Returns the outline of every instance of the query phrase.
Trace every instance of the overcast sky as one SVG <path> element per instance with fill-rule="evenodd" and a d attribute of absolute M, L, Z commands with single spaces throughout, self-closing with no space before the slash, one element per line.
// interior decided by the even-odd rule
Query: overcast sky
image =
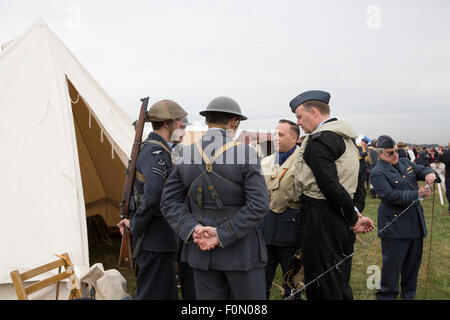
<path fill-rule="evenodd" d="M 243 129 L 261 130 L 274 128 L 280 118 L 295 119 L 288 106 L 290 100 L 303 91 L 315 89 L 331 92 L 330 104 L 332 115 L 348 122 L 360 133 L 374 139 L 383 133 L 405 142 L 447 144 L 450 138 L 450 0 L 419 1 L 333 0 L 312 1 L 176 0 L 154 1 L 135 0 L 119 1 L 48 1 L 0 0 L 0 43 L 10 40 L 26 30 L 36 19 L 42 18 L 116 102 L 134 119 L 138 116 L 141 97 L 150 96 L 150 104 L 165 97 L 177 101 L 190 113 L 189 120 L 193 122 L 203 120 L 198 114 L 215 97 L 225 95 L 236 100 L 249 120 L 241 124 Z"/>

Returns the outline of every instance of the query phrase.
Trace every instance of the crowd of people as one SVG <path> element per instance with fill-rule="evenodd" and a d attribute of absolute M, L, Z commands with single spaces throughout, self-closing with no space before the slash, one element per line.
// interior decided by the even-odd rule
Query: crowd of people
<path fill-rule="evenodd" d="M 354 299 L 350 284 L 351 260 L 356 234 L 371 232 L 375 227 L 373 221 L 362 214 L 365 206 L 366 190 L 380 199 L 378 232 L 382 240 L 383 260 L 382 287 L 377 294 L 378 299 L 393 299 L 398 293 L 398 278 L 402 277 L 402 298 L 411 299 L 415 297 L 415 283 L 421 256 L 422 240 L 427 233 L 420 202 L 415 204 L 399 217 L 399 208 L 405 208 L 417 199 L 429 196 L 429 187 L 418 188 L 417 180 L 425 180 L 430 185 L 439 176 L 429 165 L 434 157 L 418 153 L 413 162 L 405 158 L 400 145 L 387 136 L 378 137 L 378 141 L 363 139 L 360 144 L 356 144 L 357 132 L 345 122 L 330 116 L 330 93 L 313 89 L 291 99 L 289 106 L 298 122 L 280 119 L 274 137 L 275 153 L 261 159 L 261 152 L 253 142 L 248 145 L 237 143 L 233 138 L 241 122 L 247 120 L 237 102 L 227 97 L 219 97 L 211 101 L 205 110 L 200 112 L 209 128 L 201 138 L 186 146 L 180 144 L 187 114 L 179 104 L 170 100 L 158 101 L 150 109 L 145 120 L 152 123 L 153 131 L 145 141 L 137 160 L 135 191 L 136 210 L 130 220 L 124 218 L 118 225 L 122 233 L 125 227 L 131 231 L 136 262 L 136 299 L 177 299 L 177 273 L 179 278 L 184 299 L 268 300 L 276 268 L 280 264 L 284 276 L 292 269 L 293 256 L 301 260 L 301 272 L 307 285 L 304 293 L 285 285 L 284 297 L 288 299 Z M 436 152 L 441 162 L 449 161 L 448 149 Z M 428 165 L 421 165 L 417 160 L 425 158 Z M 305 134 L 299 143 L 300 127 Z"/>

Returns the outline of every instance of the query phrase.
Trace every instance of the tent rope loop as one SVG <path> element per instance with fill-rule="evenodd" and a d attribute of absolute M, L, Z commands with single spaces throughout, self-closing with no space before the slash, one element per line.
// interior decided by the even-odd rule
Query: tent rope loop
<path fill-rule="evenodd" d="M 77 104 L 78 103 L 80 98 L 80 94 L 77 92 L 78 95 L 76 101 L 73 101 L 69 93 L 69 97 L 71 101 L 72 103 L 73 104 Z"/>

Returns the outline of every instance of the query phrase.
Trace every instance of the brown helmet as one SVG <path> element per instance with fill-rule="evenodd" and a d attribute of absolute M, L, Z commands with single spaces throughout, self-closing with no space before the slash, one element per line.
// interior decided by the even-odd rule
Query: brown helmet
<path fill-rule="evenodd" d="M 170 120 L 174 120 L 185 117 L 189 114 L 179 105 L 179 104 L 171 100 L 165 99 L 157 102 L 153 104 L 148 112 L 147 112 L 145 120 L 147 122 L 160 122 Z"/>

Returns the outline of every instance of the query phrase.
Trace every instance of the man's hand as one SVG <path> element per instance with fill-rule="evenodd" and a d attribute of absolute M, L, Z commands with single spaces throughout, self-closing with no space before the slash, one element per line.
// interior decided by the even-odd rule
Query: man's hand
<path fill-rule="evenodd" d="M 431 185 L 433 184 L 436 178 L 436 175 L 433 173 L 428 174 L 425 178 L 425 180 L 426 184 Z"/>
<path fill-rule="evenodd" d="M 125 218 L 126 219 L 122 219 L 117 225 L 117 227 L 119 227 L 120 232 L 123 237 L 125 230 L 126 227 L 129 231 L 130 227 L 130 220 Z"/>
<path fill-rule="evenodd" d="M 218 246 L 220 244 L 218 238 L 216 230 L 216 228 L 209 226 L 202 226 L 200 225 L 195 228 L 192 237 L 193 235 L 194 243 L 195 243 L 199 246 L 201 250 L 206 251 L 211 250 Z"/>
<path fill-rule="evenodd" d="M 351 227 L 351 230 L 355 233 L 367 233 L 374 229 L 375 227 L 374 223 L 373 222 L 370 218 L 366 217 L 365 217 L 361 215 L 355 225 Z"/>
<path fill-rule="evenodd" d="M 420 198 L 425 198 L 431 195 L 431 188 L 427 185 L 423 187 L 418 190 L 418 194 Z"/>

